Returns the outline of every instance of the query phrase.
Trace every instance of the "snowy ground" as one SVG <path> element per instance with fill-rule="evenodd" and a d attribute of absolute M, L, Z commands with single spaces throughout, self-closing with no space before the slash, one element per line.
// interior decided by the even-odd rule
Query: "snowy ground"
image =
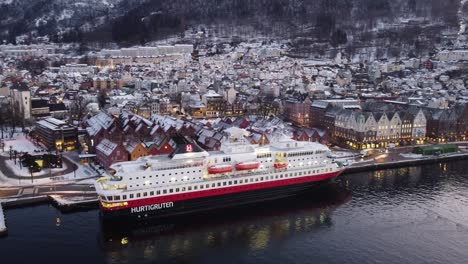
<path fill-rule="evenodd" d="M 8 167 L 9 168 L 18 176 L 24 177 L 30 179 L 31 175 L 28 168 L 19 165 L 19 161 L 15 164 L 13 160 L 7 160 L 6 163 Z M 50 169 L 47 168 L 43 169 L 39 172 L 35 172 L 34 171 L 33 176 L 44 176 L 49 174 L 49 170 Z M 50 170 L 50 173 L 54 173 L 66 170 L 67 168 L 66 164 L 64 162 L 63 164 L 63 168 L 54 168 Z"/>
<path fill-rule="evenodd" d="M 2 232 L 6 230 L 5 218 L 4 215 L 3 210 L 1 204 L 0 205 L 0 232 Z"/>
<path fill-rule="evenodd" d="M 75 171 L 61 176 L 56 176 L 51 178 L 37 179 L 33 179 L 32 183 L 29 172 L 27 168 L 20 169 L 19 165 L 14 165 L 14 161 L 7 161 L 7 165 L 18 175 L 24 176 L 26 178 L 21 180 L 8 178 L 0 172 L 0 186 L 21 186 L 51 184 L 59 184 L 76 182 L 85 179 L 97 177 L 97 173 L 91 168 L 89 166 L 80 164 L 78 160 L 78 155 L 75 153 L 64 153 L 64 156 L 68 157 L 70 161 L 76 164 L 79 168 Z M 41 146 L 37 146 L 32 142 L 21 132 L 21 128 L 17 128 L 12 138 L 8 138 L 4 139 L 5 145 L 4 152 L 0 152 L 0 155 L 7 157 L 9 156 L 10 145 L 14 151 L 15 150 L 19 152 L 27 152 L 31 154 L 39 154 L 39 152 L 34 152 L 34 149 L 38 151 L 43 150 Z M 43 169 L 45 170 L 33 174 L 33 176 L 43 176 L 49 173 L 49 169 Z M 64 168 L 52 169 L 51 173 L 61 171 L 66 169 L 64 163 Z M 94 181 L 92 178 L 90 181 Z"/>
<path fill-rule="evenodd" d="M 31 154 L 35 154 L 34 150 L 40 150 L 43 148 L 35 145 L 24 136 L 23 133 L 15 133 L 13 137 L 13 139 L 4 139 L 5 146 L 4 148 L 4 152 L 1 154 L 4 156 L 8 156 L 9 154 L 10 147 L 11 145 L 13 151 L 15 150 L 19 152 L 27 152 Z"/>

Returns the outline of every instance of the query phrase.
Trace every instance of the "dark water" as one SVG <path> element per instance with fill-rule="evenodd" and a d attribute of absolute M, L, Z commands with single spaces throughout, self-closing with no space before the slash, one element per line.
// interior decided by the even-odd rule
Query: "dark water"
<path fill-rule="evenodd" d="M 468 263 L 468 161 L 341 176 L 337 182 L 326 187 L 291 199 L 203 216 L 185 218 L 173 223 L 132 226 L 100 225 L 97 210 L 68 214 L 62 214 L 52 207 L 47 205 L 6 211 L 9 237 L 0 239 L 0 263 L 222 263 L 445 263 Z"/>

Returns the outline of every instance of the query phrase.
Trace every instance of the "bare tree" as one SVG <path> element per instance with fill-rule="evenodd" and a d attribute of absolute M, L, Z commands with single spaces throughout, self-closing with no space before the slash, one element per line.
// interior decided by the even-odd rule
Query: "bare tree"
<path fill-rule="evenodd" d="M 76 120 L 82 120 L 84 116 L 88 113 L 87 106 L 90 102 L 90 101 L 82 96 L 77 96 L 74 101 L 71 103 L 69 111 L 70 115 L 70 119 L 71 121 Z"/>

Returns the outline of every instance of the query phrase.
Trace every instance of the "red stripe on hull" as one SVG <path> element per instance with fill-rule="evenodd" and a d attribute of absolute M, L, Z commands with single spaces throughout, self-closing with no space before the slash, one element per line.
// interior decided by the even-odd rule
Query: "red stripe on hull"
<path fill-rule="evenodd" d="M 343 171 L 338 171 L 336 172 L 296 178 L 288 178 L 274 181 L 257 183 L 213 189 L 193 192 L 176 194 L 171 195 L 151 197 L 135 200 L 131 200 L 127 201 L 128 205 L 124 206 L 107 208 L 101 207 L 102 211 L 112 211 L 148 205 L 185 200 L 208 197 L 240 192 L 284 186 L 310 182 L 324 181 L 338 176 Z M 214 182 L 204 182 L 199 184 L 212 183 Z M 140 190 L 143 192 L 149 192 L 149 190 Z"/>

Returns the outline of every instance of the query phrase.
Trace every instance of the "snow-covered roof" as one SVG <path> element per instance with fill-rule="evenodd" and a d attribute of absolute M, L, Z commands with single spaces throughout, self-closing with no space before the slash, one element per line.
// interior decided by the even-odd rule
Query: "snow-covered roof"
<path fill-rule="evenodd" d="M 118 146 L 117 144 L 112 142 L 107 139 L 103 139 L 96 147 L 96 151 L 98 151 L 102 153 L 107 156 L 110 156 L 117 147 Z"/>

